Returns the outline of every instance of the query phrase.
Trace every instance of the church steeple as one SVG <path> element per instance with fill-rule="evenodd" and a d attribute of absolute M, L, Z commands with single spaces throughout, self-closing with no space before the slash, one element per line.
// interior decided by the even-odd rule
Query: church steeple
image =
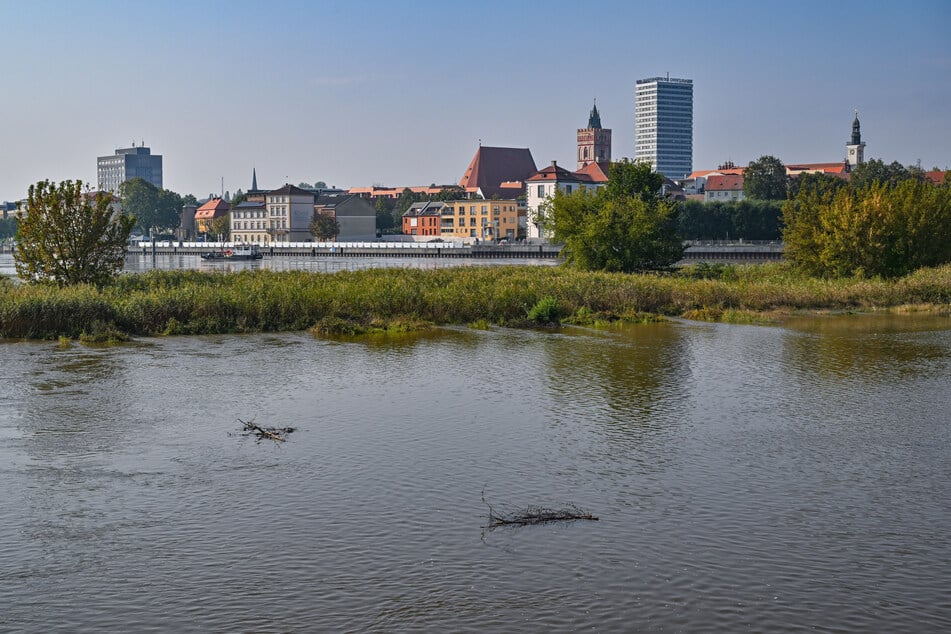
<path fill-rule="evenodd" d="M 587 127 L 577 130 L 578 151 L 577 156 L 577 169 L 581 169 L 593 162 L 605 164 L 611 162 L 611 130 L 602 128 L 601 118 L 595 101 L 590 113 Z"/>
<path fill-rule="evenodd" d="M 589 115 L 588 128 L 591 129 L 600 129 L 602 128 L 600 116 L 595 101 Z"/>
<path fill-rule="evenodd" d="M 847 144 L 848 154 L 846 159 L 850 166 L 855 166 L 864 163 L 864 154 L 865 144 L 861 139 L 860 123 L 858 117 L 858 112 L 856 108 L 855 113 L 855 117 L 852 124 L 851 142 Z"/>
<path fill-rule="evenodd" d="M 253 168 L 252 184 L 251 189 L 253 191 L 257 191 L 258 189 L 256 177 L 256 168 Z"/>

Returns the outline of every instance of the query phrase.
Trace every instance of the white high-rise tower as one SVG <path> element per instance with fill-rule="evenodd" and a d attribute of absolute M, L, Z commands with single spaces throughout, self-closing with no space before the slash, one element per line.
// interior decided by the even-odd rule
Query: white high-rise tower
<path fill-rule="evenodd" d="M 692 80 L 671 78 L 667 76 L 637 80 L 635 95 L 635 160 L 646 160 L 652 163 L 654 170 L 672 179 L 680 179 L 692 172 L 692 129 L 693 89 Z"/>

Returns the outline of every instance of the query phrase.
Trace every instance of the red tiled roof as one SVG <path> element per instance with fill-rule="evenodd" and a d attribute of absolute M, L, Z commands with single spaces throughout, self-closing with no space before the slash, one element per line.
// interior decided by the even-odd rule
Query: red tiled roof
<path fill-rule="evenodd" d="M 714 174 L 707 178 L 706 191 L 740 191 L 743 189 L 744 177 L 741 175 L 732 175 Z"/>
<path fill-rule="evenodd" d="M 573 172 L 558 166 L 553 160 L 552 164 L 540 170 L 526 180 L 529 182 L 568 182 L 591 183 L 595 182 L 589 174 L 578 172 Z"/>
<path fill-rule="evenodd" d="M 604 183 L 608 181 L 609 177 L 610 164 L 605 162 L 602 163 L 592 162 L 576 172 L 579 174 L 586 174 L 591 178 L 592 182 L 599 183 Z"/>
<path fill-rule="evenodd" d="M 790 164 L 786 165 L 787 173 L 794 172 L 820 172 L 828 174 L 842 174 L 848 171 L 847 163 L 844 160 L 839 162 L 831 163 Z"/>
<path fill-rule="evenodd" d="M 459 182 L 459 186 L 465 188 L 476 187 L 480 188 L 486 197 L 499 193 L 500 183 L 512 181 L 523 181 L 536 172 L 536 166 L 529 149 L 525 148 L 511 148 L 480 146 Z"/>
<path fill-rule="evenodd" d="M 935 170 L 933 171 L 929 171 L 924 174 L 925 178 L 931 182 L 936 185 L 940 185 L 944 183 L 944 179 L 947 172 L 939 170 Z"/>
<path fill-rule="evenodd" d="M 230 211 L 231 207 L 229 203 L 220 198 L 212 198 L 198 208 L 195 213 L 195 219 L 209 219 L 222 216 Z"/>
<path fill-rule="evenodd" d="M 745 169 L 743 166 L 738 168 L 728 168 L 713 170 L 703 170 L 695 171 L 688 175 L 686 180 L 710 176 L 711 175 L 742 175 Z"/>

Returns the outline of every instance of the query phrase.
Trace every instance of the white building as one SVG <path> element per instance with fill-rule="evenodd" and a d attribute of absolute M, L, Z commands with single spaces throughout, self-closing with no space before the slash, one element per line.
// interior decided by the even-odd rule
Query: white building
<path fill-rule="evenodd" d="M 304 242 L 312 239 L 310 228 L 314 215 L 315 193 L 286 183 L 282 188 L 268 192 L 265 199 L 267 218 L 267 230 L 271 243 Z"/>
<path fill-rule="evenodd" d="M 682 179 L 692 172 L 692 133 L 693 89 L 692 80 L 671 78 L 667 76 L 637 80 L 635 94 L 635 161 L 650 161 L 654 170 L 674 180 Z"/>
<path fill-rule="evenodd" d="M 551 165 L 540 170 L 526 180 L 527 218 L 526 237 L 530 240 L 546 240 L 551 238 L 545 229 L 543 220 L 539 217 L 539 208 L 558 191 L 569 194 L 581 189 L 596 189 L 607 183 L 607 176 L 599 163 L 590 163 L 578 172 L 573 172 L 557 166 L 556 161 L 552 161 Z"/>

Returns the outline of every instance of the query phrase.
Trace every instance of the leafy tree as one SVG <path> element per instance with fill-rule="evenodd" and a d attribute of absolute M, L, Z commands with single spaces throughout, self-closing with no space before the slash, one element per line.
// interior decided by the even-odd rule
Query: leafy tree
<path fill-rule="evenodd" d="M 213 236 L 222 238 L 226 241 L 230 236 L 230 214 L 227 214 L 213 218 L 209 225 L 210 232 Z"/>
<path fill-rule="evenodd" d="M 151 228 L 162 229 L 174 229 L 180 225 L 180 214 L 182 206 L 182 198 L 170 190 L 161 189 L 141 178 L 134 178 L 122 183 L 119 188 L 119 193 L 124 211 L 135 217 L 136 225 L 143 233 L 148 233 Z"/>
<path fill-rule="evenodd" d="M 747 198 L 763 200 L 784 200 L 787 196 L 787 179 L 785 167 L 781 161 L 775 157 L 767 155 L 749 163 L 744 172 L 744 193 Z"/>
<path fill-rule="evenodd" d="M 816 189 L 801 189 L 796 198 L 787 201 L 783 208 L 785 256 L 807 273 L 822 276 L 893 276 L 902 275 L 921 267 L 951 262 L 951 190 L 912 178 L 891 186 L 878 180 L 858 187 L 851 185 L 833 192 Z"/>
<path fill-rule="evenodd" d="M 394 227 L 394 219 L 393 214 L 394 204 L 391 198 L 379 197 L 375 201 L 376 217 L 376 226 L 378 230 L 385 231 Z"/>
<path fill-rule="evenodd" d="M 410 206 L 416 202 L 420 202 L 424 195 L 417 194 L 408 188 L 404 188 L 400 196 L 396 201 L 393 211 L 394 224 L 398 228 L 402 227 L 402 215 L 408 210 Z"/>
<path fill-rule="evenodd" d="M 865 188 L 877 183 L 890 187 L 893 187 L 906 180 L 915 180 L 920 181 L 924 180 L 924 173 L 920 168 L 903 166 L 898 161 L 894 161 L 890 164 L 885 164 L 881 159 L 871 159 L 852 168 L 850 179 L 851 184 L 856 188 Z"/>
<path fill-rule="evenodd" d="M 324 241 L 333 240 L 339 235 L 340 229 L 339 223 L 334 216 L 326 214 L 315 214 L 310 227 L 311 234 L 319 240 Z"/>
<path fill-rule="evenodd" d="M 465 189 L 459 186 L 443 187 L 439 193 L 432 197 L 433 200 L 440 201 L 446 201 L 461 200 L 466 197 Z"/>
<path fill-rule="evenodd" d="M 197 199 L 194 195 L 190 194 L 185 194 L 187 195 L 182 196 L 181 200 L 183 206 L 188 205 L 193 205 L 197 207 L 198 203 Z"/>
<path fill-rule="evenodd" d="M 247 200 L 247 194 L 240 189 L 239 188 L 230 202 L 232 208 Z"/>
<path fill-rule="evenodd" d="M 682 258 L 684 248 L 676 230 L 676 203 L 661 199 L 659 195 L 662 176 L 653 173 L 647 163 L 621 161 L 612 165 L 607 186 L 596 191 L 581 189 L 569 194 L 559 191 L 545 203 L 540 211 L 544 223 L 553 233 L 554 240 L 565 243 L 564 251 L 569 263 L 584 269 L 629 272 L 666 268 Z"/>
<path fill-rule="evenodd" d="M 317 189 L 328 189 L 326 182 L 322 181 L 316 181 L 314 184 L 314 188 Z"/>
<path fill-rule="evenodd" d="M 113 279 L 123 267 L 126 244 L 135 222 L 134 218 L 117 211 L 112 204 L 112 194 L 90 191 L 79 181 L 63 181 L 57 185 L 45 180 L 29 187 L 24 216 L 19 219 L 15 257 L 15 266 L 20 279 L 66 285 L 84 283 L 102 285 Z"/>
<path fill-rule="evenodd" d="M 0 239 L 6 239 L 14 237 L 17 231 L 17 219 L 13 217 L 0 219 Z"/>
<path fill-rule="evenodd" d="M 846 187 L 849 181 L 836 175 L 817 172 L 819 173 L 804 173 L 789 179 L 788 198 L 795 198 L 801 189 L 806 188 L 834 192 L 841 188 Z"/>
<path fill-rule="evenodd" d="M 311 184 L 310 184 L 306 182 L 300 182 L 298 185 L 299 188 L 304 189 L 310 189 L 312 188 Z"/>

